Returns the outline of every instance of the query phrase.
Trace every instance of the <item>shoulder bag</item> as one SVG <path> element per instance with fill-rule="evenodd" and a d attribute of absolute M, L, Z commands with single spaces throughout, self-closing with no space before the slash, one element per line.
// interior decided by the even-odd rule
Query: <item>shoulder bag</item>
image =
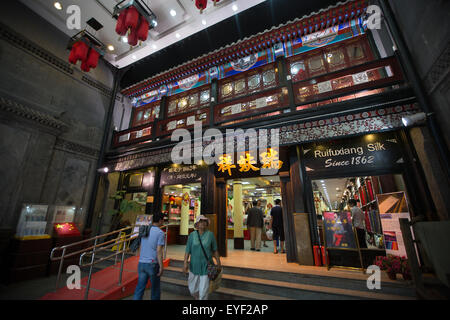
<path fill-rule="evenodd" d="M 209 286 L 209 293 L 211 293 L 218 289 L 220 287 L 222 276 L 222 269 L 218 267 L 213 263 L 212 258 L 209 260 L 205 250 L 202 243 L 199 232 L 197 230 L 197 233 L 202 250 L 206 259 L 208 263 L 208 267 L 207 271 L 208 273 L 208 277 L 210 281 Z"/>

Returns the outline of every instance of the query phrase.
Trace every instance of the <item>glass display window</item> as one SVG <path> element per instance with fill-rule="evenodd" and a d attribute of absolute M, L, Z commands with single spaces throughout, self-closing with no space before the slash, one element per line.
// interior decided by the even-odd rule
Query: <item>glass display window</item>
<path fill-rule="evenodd" d="M 16 229 L 16 237 L 42 236 L 50 233 L 48 226 L 48 205 L 27 204 L 23 204 L 20 217 L 19 222 Z"/>
<path fill-rule="evenodd" d="M 181 214 L 184 206 L 189 213 L 189 227 L 193 228 L 195 217 L 200 214 L 201 190 L 201 183 L 192 183 L 190 184 L 181 184 L 164 186 L 162 200 L 162 212 L 168 219 L 169 226 L 179 226 L 181 221 Z"/>
<path fill-rule="evenodd" d="M 146 124 L 153 122 L 155 119 L 159 117 L 160 103 L 160 101 L 155 101 L 155 102 L 148 104 L 144 106 L 140 107 L 134 111 L 134 116 L 132 124 L 132 127 L 140 126 Z"/>

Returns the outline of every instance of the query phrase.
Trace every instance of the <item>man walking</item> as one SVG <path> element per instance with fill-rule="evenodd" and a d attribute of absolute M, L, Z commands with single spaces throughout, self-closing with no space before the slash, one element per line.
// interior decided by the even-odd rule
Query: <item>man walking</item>
<path fill-rule="evenodd" d="M 351 199 L 347 202 L 350 208 L 352 221 L 354 227 L 355 227 L 359 244 L 360 248 L 367 248 L 365 237 L 366 234 L 365 229 L 365 216 L 361 209 L 357 206 L 357 203 L 355 199 Z"/>
<path fill-rule="evenodd" d="M 147 236 L 142 237 L 141 242 L 140 255 L 138 267 L 138 282 L 134 296 L 134 300 L 142 300 L 143 295 L 148 281 L 150 278 L 151 286 L 151 300 L 160 300 L 160 278 L 163 272 L 163 251 L 165 240 L 164 232 L 160 228 L 163 222 L 163 213 L 158 212 L 153 215 L 153 220 L 152 224 L 149 228 Z"/>
<path fill-rule="evenodd" d="M 277 241 L 278 239 L 280 242 L 280 247 L 281 253 L 285 253 L 284 244 L 285 239 L 284 230 L 282 211 L 281 204 L 281 200 L 276 198 L 275 202 L 275 206 L 271 209 L 271 219 L 269 227 L 269 229 L 272 229 L 273 233 L 274 250 L 274 254 L 278 254 Z"/>
<path fill-rule="evenodd" d="M 264 222 L 263 213 L 261 209 L 257 205 L 258 203 L 255 199 L 252 203 L 253 207 L 249 209 L 248 213 L 247 222 L 247 226 L 250 230 L 251 246 L 251 250 L 260 251 L 261 245 L 261 235 L 262 229 Z M 256 248 L 255 246 L 256 243 Z"/>

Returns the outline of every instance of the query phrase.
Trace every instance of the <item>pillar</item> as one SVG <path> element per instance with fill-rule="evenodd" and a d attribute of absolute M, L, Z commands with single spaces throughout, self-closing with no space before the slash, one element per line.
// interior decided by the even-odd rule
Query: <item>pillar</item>
<path fill-rule="evenodd" d="M 243 208 L 242 185 L 242 181 L 239 179 L 233 181 L 233 196 L 234 204 L 233 208 L 234 212 L 234 219 L 233 217 L 234 225 L 234 249 L 244 249 L 244 243 L 243 220 Z"/>
<path fill-rule="evenodd" d="M 180 232 L 179 231 L 180 239 L 180 243 L 182 244 L 186 244 L 188 235 L 189 233 L 189 205 L 190 200 L 186 201 L 185 200 L 186 195 L 190 197 L 190 187 L 186 186 L 183 186 L 182 191 L 182 200 L 181 211 Z"/>

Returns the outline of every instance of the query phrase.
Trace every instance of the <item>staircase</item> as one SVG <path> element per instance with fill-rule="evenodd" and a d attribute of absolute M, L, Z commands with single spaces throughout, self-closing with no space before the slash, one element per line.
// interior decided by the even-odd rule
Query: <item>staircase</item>
<path fill-rule="evenodd" d="M 223 273 L 221 287 L 215 292 L 209 295 L 209 300 L 324 300 L 349 300 L 353 299 L 360 300 L 407 300 L 416 299 L 414 287 L 402 281 L 394 282 L 382 282 L 380 290 L 369 290 L 366 285 L 366 280 L 354 279 L 286 272 L 261 270 L 237 267 L 225 266 Z M 183 261 L 171 259 L 169 267 L 165 268 L 161 281 L 161 290 L 183 295 L 190 296 L 187 284 L 187 278 L 182 271 Z"/>

